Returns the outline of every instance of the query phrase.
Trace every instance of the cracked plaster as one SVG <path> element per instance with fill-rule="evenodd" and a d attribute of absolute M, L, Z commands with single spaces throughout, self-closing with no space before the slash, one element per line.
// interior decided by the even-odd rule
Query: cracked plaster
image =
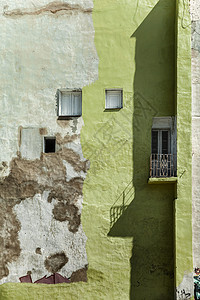
<path fill-rule="evenodd" d="M 19 282 L 19 277 L 28 274 L 35 280 L 58 269 L 46 269 L 45 261 L 57 253 L 65 253 L 66 259 L 61 263 L 57 261 L 62 266 L 59 273 L 68 277 L 73 275 L 76 281 L 81 277 L 87 277 L 83 271 L 88 263 L 85 246 L 86 238 L 80 223 L 80 217 L 83 199 L 82 188 L 89 165 L 83 156 L 80 141 L 81 130 L 84 122 L 82 117 L 70 120 L 58 120 L 56 113 L 56 91 L 60 88 L 81 88 L 94 82 L 98 77 L 98 58 L 94 43 L 94 30 L 91 12 L 93 7 L 93 1 L 65 1 L 59 2 L 37 1 L 20 1 L 14 2 L 9 0 L 0 2 L 0 10 L 5 13 L 0 15 L 0 25 L 3 29 L 0 34 L 2 42 L 0 46 L 0 54 L 4 57 L 1 68 L 0 81 L 1 100 L 0 105 L 1 116 L 0 121 L 0 145 L 5 150 L 0 152 L 0 180 L 1 190 L 0 201 L 4 215 L 1 220 L 0 227 L 1 234 L 6 237 L 1 245 L 0 261 L 1 261 L 0 283 L 11 282 Z M 56 153 L 42 154 L 42 144 L 44 135 L 55 136 L 57 145 Z M 69 13 L 71 9 L 76 13 Z"/>

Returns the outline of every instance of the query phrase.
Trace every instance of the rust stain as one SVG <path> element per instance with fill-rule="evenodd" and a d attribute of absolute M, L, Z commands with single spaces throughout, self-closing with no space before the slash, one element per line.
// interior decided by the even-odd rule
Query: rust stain
<path fill-rule="evenodd" d="M 56 273 L 57 272 L 68 262 L 68 258 L 64 252 L 59 252 L 61 253 L 57 253 L 53 254 L 46 258 L 45 263 L 44 261 L 45 268 L 46 268 L 48 272 L 52 273 Z"/>
<path fill-rule="evenodd" d="M 57 14 L 58 12 L 65 13 L 73 13 L 71 12 L 80 13 L 87 13 L 87 14 L 92 12 L 92 8 L 84 8 L 78 4 L 73 4 L 65 3 L 58 1 L 54 1 L 46 5 L 32 9 L 20 9 L 8 10 L 6 6 L 6 8 L 3 13 L 4 16 L 7 17 L 22 17 L 26 15 L 39 15 L 44 13 Z"/>

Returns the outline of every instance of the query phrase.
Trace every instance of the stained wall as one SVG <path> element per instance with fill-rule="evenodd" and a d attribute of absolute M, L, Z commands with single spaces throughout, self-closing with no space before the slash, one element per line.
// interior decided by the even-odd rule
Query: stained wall
<path fill-rule="evenodd" d="M 83 196 L 82 191 L 83 183 L 89 168 L 89 161 L 84 158 L 80 141 L 81 128 L 85 124 L 82 117 L 65 120 L 58 120 L 57 113 L 58 95 L 57 90 L 63 88 L 80 89 L 98 79 L 98 58 L 94 42 L 94 30 L 92 18 L 93 1 L 87 1 L 54 2 L 42 1 L 33 2 L 29 1 L 0 1 L 1 13 L 0 17 L 1 37 L 2 42 L 0 48 L 2 62 L 0 80 L 1 101 L 0 142 L 2 151 L 0 155 L 1 165 L 0 210 L 1 218 L 0 231 L 1 235 L 0 252 L 0 283 L 11 282 L 19 282 L 19 277 L 31 274 L 33 281 L 52 273 L 57 272 L 68 277 L 78 270 L 82 269 L 86 270 L 88 262 L 85 246 L 87 239 L 81 224 L 81 215 Z M 56 153 L 44 153 L 44 137 L 56 137 Z"/>

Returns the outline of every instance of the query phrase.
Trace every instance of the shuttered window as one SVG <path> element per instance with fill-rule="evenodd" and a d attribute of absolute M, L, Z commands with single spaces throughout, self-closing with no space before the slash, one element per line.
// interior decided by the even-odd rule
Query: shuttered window
<path fill-rule="evenodd" d="M 168 133 L 170 132 L 162 130 L 162 139 L 161 137 L 162 141 L 162 154 L 169 154 L 169 135 Z"/>
<path fill-rule="evenodd" d="M 170 154 L 170 130 L 152 130 L 152 154 Z"/>
<path fill-rule="evenodd" d="M 61 116 L 81 116 L 82 112 L 82 93 L 80 92 L 71 92 L 59 91 L 59 100 L 58 115 Z"/>

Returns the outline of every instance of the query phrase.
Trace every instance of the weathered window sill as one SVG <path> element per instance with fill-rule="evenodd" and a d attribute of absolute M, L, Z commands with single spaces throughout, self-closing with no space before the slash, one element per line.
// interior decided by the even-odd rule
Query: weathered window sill
<path fill-rule="evenodd" d="M 177 181 L 177 177 L 162 177 L 158 178 L 154 177 L 155 178 L 149 178 L 148 183 L 149 184 L 167 184 L 176 183 Z"/>

